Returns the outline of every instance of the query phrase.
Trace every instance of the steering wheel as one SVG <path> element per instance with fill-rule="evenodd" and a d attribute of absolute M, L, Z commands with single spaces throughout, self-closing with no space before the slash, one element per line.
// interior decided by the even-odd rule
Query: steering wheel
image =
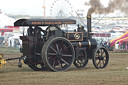
<path fill-rule="evenodd" d="M 49 31 L 53 31 L 60 30 L 60 28 L 59 27 L 54 25 L 51 25 L 46 28 L 47 33 Z"/>
<path fill-rule="evenodd" d="M 60 30 L 61 30 L 58 26 L 54 25 L 51 25 L 47 27 L 46 30 L 46 39 L 47 39 L 55 33 L 55 31 Z"/>

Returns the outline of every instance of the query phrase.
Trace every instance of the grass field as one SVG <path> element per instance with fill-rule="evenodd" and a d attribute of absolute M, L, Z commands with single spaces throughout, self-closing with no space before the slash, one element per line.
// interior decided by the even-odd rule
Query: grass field
<path fill-rule="evenodd" d="M 91 61 L 91 59 L 88 64 L 85 68 L 81 69 L 78 69 L 74 67 L 74 65 L 67 71 L 63 72 L 59 72 L 43 71 L 34 71 L 30 69 L 27 65 L 23 64 L 23 66 L 22 68 L 18 68 L 17 66 L 17 62 L 15 61 L 11 61 L 4 66 L 0 70 L 0 85 L 128 85 L 128 69 L 125 68 L 128 67 L 128 53 L 112 53 L 111 51 L 110 56 L 110 60 L 108 66 L 104 69 L 96 69 L 93 65 Z M 9 57 L 18 57 L 22 54 L 16 53 L 17 54 L 8 53 L 4 53 L 4 55 L 6 58 Z"/>

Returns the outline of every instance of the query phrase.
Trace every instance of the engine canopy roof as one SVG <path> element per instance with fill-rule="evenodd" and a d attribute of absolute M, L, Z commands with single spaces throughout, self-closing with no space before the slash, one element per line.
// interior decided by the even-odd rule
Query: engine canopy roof
<path fill-rule="evenodd" d="M 15 23 L 14 21 L 14 26 L 43 26 L 56 25 L 69 24 L 76 24 L 76 20 L 70 19 L 21 19 L 17 20 Z"/>

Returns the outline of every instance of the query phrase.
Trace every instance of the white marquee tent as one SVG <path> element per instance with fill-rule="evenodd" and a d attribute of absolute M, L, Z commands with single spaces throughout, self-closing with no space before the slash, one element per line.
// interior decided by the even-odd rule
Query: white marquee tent
<path fill-rule="evenodd" d="M 16 21 L 16 20 L 10 17 L 9 17 L 6 15 L 0 12 L 0 29 L 2 26 L 2 28 L 6 26 L 13 26 L 15 21 Z"/>

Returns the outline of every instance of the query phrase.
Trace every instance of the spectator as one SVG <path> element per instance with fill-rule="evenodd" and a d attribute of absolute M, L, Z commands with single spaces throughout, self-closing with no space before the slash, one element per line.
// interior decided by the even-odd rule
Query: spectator
<path fill-rule="evenodd" d="M 128 49 L 128 41 L 127 43 L 127 51 Z"/>
<path fill-rule="evenodd" d="M 14 48 L 15 46 L 18 50 L 19 49 L 20 43 L 18 39 L 15 39 L 14 42 Z"/>
<path fill-rule="evenodd" d="M 105 49 L 107 46 L 107 42 L 105 40 L 104 45 Z"/>
<path fill-rule="evenodd" d="M 12 43 L 10 39 L 10 47 L 12 47 Z"/>
<path fill-rule="evenodd" d="M 100 46 L 103 46 L 103 40 L 100 42 Z"/>
<path fill-rule="evenodd" d="M 124 41 L 122 44 L 124 50 L 126 47 L 126 45 L 125 47 L 126 43 Z"/>

